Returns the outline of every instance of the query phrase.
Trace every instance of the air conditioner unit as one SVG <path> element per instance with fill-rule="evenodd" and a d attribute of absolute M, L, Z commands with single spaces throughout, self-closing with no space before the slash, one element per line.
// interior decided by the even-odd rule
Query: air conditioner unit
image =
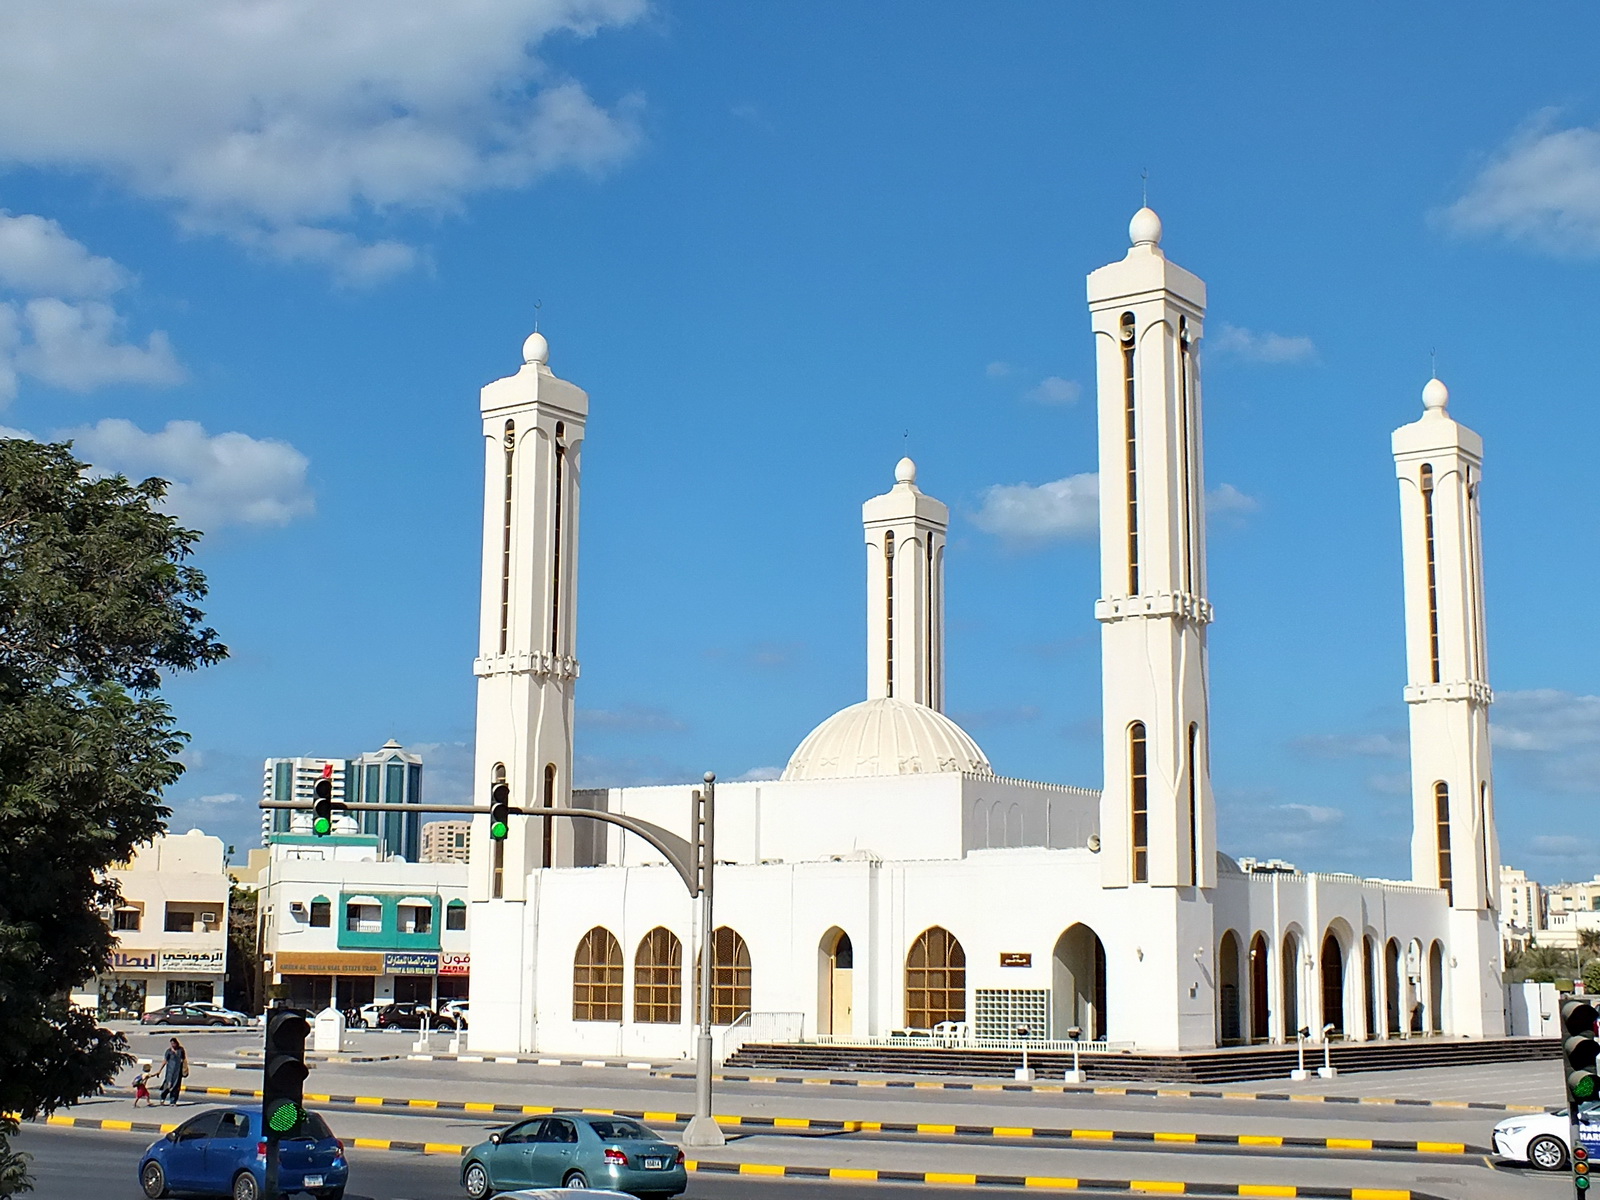
<path fill-rule="evenodd" d="M 291 901 L 290 908 L 291 913 L 298 914 L 303 914 L 306 910 L 306 905 L 301 901 Z"/>
<path fill-rule="evenodd" d="M 215 924 L 217 921 L 217 914 L 213 912 L 201 912 L 200 919 L 203 924 Z"/>

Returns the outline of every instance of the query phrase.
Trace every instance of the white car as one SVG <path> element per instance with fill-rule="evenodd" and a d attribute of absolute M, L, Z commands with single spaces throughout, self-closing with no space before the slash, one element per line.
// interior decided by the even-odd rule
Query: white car
<path fill-rule="evenodd" d="M 1570 1123 L 1567 1109 L 1563 1108 L 1551 1112 L 1522 1114 L 1508 1118 L 1495 1125 L 1493 1132 L 1493 1146 L 1497 1156 L 1513 1161 L 1530 1163 L 1537 1170 L 1556 1171 L 1565 1169 L 1569 1165 L 1570 1145 Z"/>
<path fill-rule="evenodd" d="M 378 1012 L 387 1004 L 369 1003 L 361 1007 L 358 1011 L 358 1016 L 362 1027 L 371 1030 L 378 1029 Z"/>
<path fill-rule="evenodd" d="M 465 1000 L 449 1000 L 442 1005 L 441 1014 L 453 1018 L 459 1026 L 466 1027 L 469 1023 L 469 1002 Z"/>

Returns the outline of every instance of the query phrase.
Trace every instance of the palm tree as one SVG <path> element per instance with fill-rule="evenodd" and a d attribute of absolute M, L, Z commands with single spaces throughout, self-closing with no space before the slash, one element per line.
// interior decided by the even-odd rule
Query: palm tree
<path fill-rule="evenodd" d="M 1588 951 L 1592 956 L 1600 951 L 1600 929 L 1579 929 L 1577 933 L 1577 974 L 1581 979 L 1582 975 L 1584 951 Z"/>

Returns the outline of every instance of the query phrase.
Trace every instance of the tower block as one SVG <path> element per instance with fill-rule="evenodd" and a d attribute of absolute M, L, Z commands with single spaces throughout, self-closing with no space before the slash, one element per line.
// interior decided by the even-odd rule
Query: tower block
<path fill-rule="evenodd" d="M 1499 877 L 1499 854 L 1494 818 L 1488 711 L 1493 698 L 1487 676 L 1479 498 L 1483 449 L 1481 436 L 1448 416 L 1449 389 L 1435 378 L 1423 390 L 1423 417 L 1393 432 L 1392 446 L 1400 492 L 1408 682 L 1403 693 L 1409 712 L 1413 812 L 1412 879 L 1420 884 L 1445 890 L 1451 910 L 1452 1028 L 1469 1035 L 1495 1035 L 1503 1029 L 1503 1007 L 1500 995 L 1500 943 L 1494 909 Z"/>
<path fill-rule="evenodd" d="M 570 805 L 575 687 L 579 671 L 575 643 L 578 518 L 582 447 L 589 400 L 584 390 L 551 374 L 547 339 L 535 332 L 524 343 L 522 369 L 481 389 L 485 466 L 485 494 L 479 651 L 473 665 L 478 684 L 474 803 L 486 807 L 495 783 L 507 784 L 512 806 Z M 532 1048 L 535 1033 L 525 917 L 532 871 L 571 862 L 572 822 L 513 817 L 505 840 L 491 840 L 487 815 L 473 818 L 469 879 L 473 915 L 469 926 L 473 960 L 473 1031 L 476 1047 L 512 1051 Z"/>
<path fill-rule="evenodd" d="M 915 463 L 903 457 L 897 465 L 894 489 L 863 503 L 863 520 L 867 549 L 868 608 L 867 653 L 867 699 L 893 698 L 916 702 L 942 712 L 944 704 L 944 560 L 949 519 L 948 506 L 917 489 Z"/>
<path fill-rule="evenodd" d="M 1087 280 L 1097 359 L 1102 597 L 1095 606 L 1102 629 L 1104 775 L 1100 835 L 1104 885 L 1208 888 L 1215 885 L 1215 819 L 1209 773 L 1208 683 L 1206 631 L 1213 610 L 1206 598 L 1205 507 L 1202 462 L 1199 348 L 1206 305 L 1205 283 L 1167 259 L 1160 248 L 1161 222 L 1155 213 L 1144 207 L 1130 222 L 1131 247 L 1124 259 L 1094 271 Z"/>

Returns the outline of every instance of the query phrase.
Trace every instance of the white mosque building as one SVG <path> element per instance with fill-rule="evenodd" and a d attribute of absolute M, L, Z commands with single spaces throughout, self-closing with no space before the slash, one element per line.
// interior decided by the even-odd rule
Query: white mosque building
<path fill-rule="evenodd" d="M 940 1027 L 952 1037 L 1098 1038 L 1155 1052 L 1311 1038 L 1383 1039 L 1421 1032 L 1471 1037 L 1504 1035 L 1500 945 L 1493 905 L 1499 866 L 1493 816 L 1478 498 L 1482 440 L 1450 417 L 1443 383 L 1426 384 L 1421 417 L 1392 435 L 1403 520 L 1414 833 L 1410 882 L 1377 881 L 1344 874 L 1247 874 L 1217 849 L 1209 760 L 1206 567 L 1200 372 L 1206 285 L 1164 255 L 1158 216 L 1146 207 L 1133 217 L 1126 257 L 1089 275 L 1088 297 L 1098 361 L 1101 593 L 1105 786 L 1101 791 L 1004 777 L 944 710 L 943 574 L 949 510 L 919 489 L 915 464 L 901 460 L 892 489 L 863 505 L 867 572 L 867 698 L 826 719 L 800 742 L 780 780 L 717 785 L 713 1024 L 761 1027 L 795 1038 L 861 1039 Z M 473 1051 L 674 1057 L 692 1051 L 698 910 L 677 875 L 644 840 L 594 821 L 518 819 L 498 844 L 477 817 L 470 870 Z M 594 807 L 687 831 L 693 785 L 572 790 L 577 529 L 587 394 L 551 373 L 546 338 L 529 337 L 521 370 L 482 389 L 486 465 L 476 804 L 502 779 L 517 803 Z"/>

